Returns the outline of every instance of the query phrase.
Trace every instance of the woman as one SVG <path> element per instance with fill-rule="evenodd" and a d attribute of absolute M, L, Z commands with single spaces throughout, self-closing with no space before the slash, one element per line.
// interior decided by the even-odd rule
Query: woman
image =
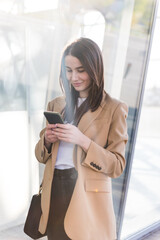
<path fill-rule="evenodd" d="M 125 145 L 127 141 L 127 129 L 126 125 L 127 109 L 126 105 L 110 97 L 104 90 L 103 60 L 101 52 L 96 43 L 89 39 L 85 38 L 81 38 L 70 44 L 65 50 L 62 57 L 60 80 L 64 95 L 53 100 L 48 105 L 48 110 L 61 113 L 66 123 L 64 124 L 47 124 L 46 128 L 41 131 L 40 135 L 40 139 L 36 146 L 35 153 L 39 162 L 46 164 L 44 174 L 42 190 L 42 214 L 39 227 L 39 231 L 43 233 L 47 230 L 47 235 L 49 240 L 65 240 L 69 239 L 76 240 L 111 240 L 116 239 L 116 226 L 112 198 L 111 178 L 115 178 L 121 175 L 125 167 Z"/>

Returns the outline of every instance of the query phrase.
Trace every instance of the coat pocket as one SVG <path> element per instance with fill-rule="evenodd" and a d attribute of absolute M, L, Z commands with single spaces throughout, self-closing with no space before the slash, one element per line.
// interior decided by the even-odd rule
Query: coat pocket
<path fill-rule="evenodd" d="M 88 192 L 97 192 L 95 193 L 102 192 L 109 192 L 107 193 L 111 192 L 111 183 L 107 181 L 103 180 L 99 180 L 87 179 L 85 185 L 85 190 Z"/>

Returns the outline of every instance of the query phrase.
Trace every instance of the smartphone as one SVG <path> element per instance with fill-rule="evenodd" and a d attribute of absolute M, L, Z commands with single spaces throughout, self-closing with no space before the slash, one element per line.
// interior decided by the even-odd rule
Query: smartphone
<path fill-rule="evenodd" d="M 58 123 L 63 124 L 64 122 L 61 115 L 57 112 L 46 111 L 45 110 L 44 115 L 46 118 L 48 122 L 48 123 L 53 124 L 54 124 Z"/>

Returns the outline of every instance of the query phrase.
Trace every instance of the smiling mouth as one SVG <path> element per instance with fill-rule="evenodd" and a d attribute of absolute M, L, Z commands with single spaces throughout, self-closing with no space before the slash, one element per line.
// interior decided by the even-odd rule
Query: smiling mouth
<path fill-rule="evenodd" d="M 73 86 L 78 87 L 83 83 L 73 83 Z"/>

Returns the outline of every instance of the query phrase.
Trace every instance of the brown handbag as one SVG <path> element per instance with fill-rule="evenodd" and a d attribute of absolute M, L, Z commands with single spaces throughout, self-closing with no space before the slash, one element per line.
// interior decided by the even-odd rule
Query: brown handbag
<path fill-rule="evenodd" d="M 46 236 L 46 232 L 43 234 L 42 234 L 38 231 L 39 225 L 40 220 L 42 212 L 41 207 L 41 196 L 42 186 L 40 186 L 40 189 L 38 194 L 32 196 L 31 202 L 30 205 L 27 216 L 24 226 L 24 232 L 33 239 L 38 239 L 42 237 Z"/>

